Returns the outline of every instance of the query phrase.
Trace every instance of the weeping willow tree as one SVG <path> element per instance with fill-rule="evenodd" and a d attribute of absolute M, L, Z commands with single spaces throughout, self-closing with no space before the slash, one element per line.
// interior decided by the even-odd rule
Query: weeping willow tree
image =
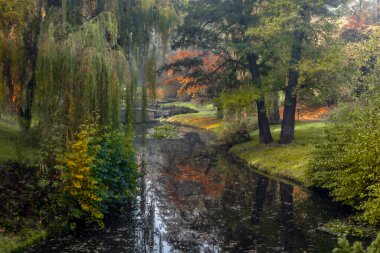
<path fill-rule="evenodd" d="M 120 127 L 120 111 L 123 94 L 130 83 L 129 66 L 123 51 L 117 44 L 118 31 L 116 18 L 112 13 L 104 12 L 79 27 L 73 27 L 65 21 L 65 16 L 61 9 L 51 8 L 42 25 L 39 46 L 39 54 L 37 68 L 37 85 L 35 109 L 37 113 L 39 122 L 46 128 L 57 122 L 66 126 L 69 137 L 73 131 L 77 131 L 84 119 L 98 115 L 99 126 L 111 126 L 115 128 Z"/>
<path fill-rule="evenodd" d="M 177 6 L 175 1 L 167 0 L 64 0 L 62 3 L 62 9 L 65 21 L 70 25 L 75 26 L 95 17 L 103 12 L 112 12 L 116 17 L 118 25 L 118 34 L 117 43 L 123 49 L 127 59 L 130 64 L 131 82 L 126 91 L 126 121 L 130 124 L 135 120 L 135 108 L 145 108 L 149 98 L 154 99 L 155 91 L 152 80 L 156 80 L 151 76 L 156 75 L 156 69 L 159 61 L 166 52 L 170 34 L 174 28 L 178 20 Z M 143 109 L 141 117 L 145 118 Z"/>
<path fill-rule="evenodd" d="M 164 50 L 167 48 L 167 44 L 170 35 L 178 21 L 179 16 L 178 11 L 178 5 L 180 1 L 164 0 L 62 0 L 62 11 L 66 22 L 74 26 L 78 26 L 104 12 L 111 12 L 116 16 L 119 29 L 118 43 L 125 51 L 128 58 L 136 57 L 140 54 L 147 56 L 151 47 L 152 43 Z M 157 38 L 159 38 L 159 45 L 157 45 Z M 61 2 L 57 0 L 50 0 L 52 1 Z"/>
<path fill-rule="evenodd" d="M 83 118 L 95 111 L 100 114 L 99 120 L 102 125 L 109 124 L 116 126 L 119 120 L 117 106 L 121 106 L 119 98 L 122 97 L 127 109 L 127 122 L 132 124 L 137 101 L 146 100 L 147 92 L 154 89 L 153 78 L 159 60 L 166 50 L 170 34 L 178 20 L 175 1 L 167 0 L 40 0 L 30 1 L 22 0 L 10 1 L 0 0 L 3 6 L 20 4 L 33 14 L 8 15 L 9 24 L 7 29 L 0 29 L 0 55 L 2 60 L 0 64 L 1 76 L 0 98 L 1 111 L 7 110 L 25 119 L 26 130 L 30 128 L 32 120 L 39 122 L 47 129 L 56 121 L 63 123 L 75 131 Z M 10 9 L 22 13 L 23 7 Z M 20 15 L 20 22 L 14 20 Z M 27 23 L 30 28 L 21 23 Z"/>

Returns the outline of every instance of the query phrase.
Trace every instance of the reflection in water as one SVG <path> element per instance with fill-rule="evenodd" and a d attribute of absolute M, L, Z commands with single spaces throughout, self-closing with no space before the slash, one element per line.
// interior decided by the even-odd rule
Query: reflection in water
<path fill-rule="evenodd" d="M 319 224 L 339 215 L 336 207 L 312 194 L 304 191 L 300 188 L 267 178 L 239 165 L 229 162 L 220 155 L 210 152 L 196 133 L 186 133 L 182 139 L 172 140 L 157 140 L 147 139 L 146 146 L 141 148 L 142 160 L 145 175 L 141 180 L 140 193 L 136 202 L 121 215 L 115 215 L 107 221 L 106 230 L 86 230 L 79 234 L 47 241 L 29 252 L 205 252 L 330 252 L 335 240 L 329 236 L 315 231 Z"/>
<path fill-rule="evenodd" d="M 258 174 L 257 175 L 256 191 L 255 196 L 253 210 L 252 216 L 252 220 L 253 224 L 258 224 L 260 221 L 260 216 L 263 210 L 264 203 L 269 180 L 268 178 Z"/>

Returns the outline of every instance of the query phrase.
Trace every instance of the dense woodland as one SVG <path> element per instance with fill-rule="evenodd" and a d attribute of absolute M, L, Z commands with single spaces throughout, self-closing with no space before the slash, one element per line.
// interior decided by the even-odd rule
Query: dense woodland
<path fill-rule="evenodd" d="M 91 226 L 104 227 L 103 217 L 135 199 L 141 174 L 137 166 L 135 142 L 137 118 L 146 118 L 146 110 L 171 96 L 176 100 L 200 104 L 209 103 L 215 110 L 214 118 L 223 122 L 222 139 L 231 144 L 237 135 L 255 130 L 259 133 L 256 143 L 265 146 L 290 146 L 297 142 L 296 124 L 302 110 L 327 107 L 330 114 L 321 120 L 325 125 L 308 158 L 305 185 L 311 189 L 325 192 L 335 200 L 353 208 L 355 222 L 378 229 L 380 224 L 380 2 L 376 0 L 248 0 L 12 0 L 0 0 L 0 172 L 0 233 L 16 235 L 26 227 L 42 227 L 52 233 L 59 233 Z M 343 238 L 334 252 L 379 252 L 379 239 L 366 251 L 356 244 L 352 248 Z M 280 125 L 278 139 L 273 132 L 273 125 Z"/>

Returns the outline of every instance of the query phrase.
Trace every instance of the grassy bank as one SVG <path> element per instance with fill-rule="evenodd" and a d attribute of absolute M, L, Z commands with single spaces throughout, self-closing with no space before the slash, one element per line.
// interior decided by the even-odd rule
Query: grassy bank
<path fill-rule="evenodd" d="M 202 129 L 207 130 L 213 133 L 217 136 L 220 136 L 222 131 L 222 126 L 223 120 L 216 117 L 216 108 L 211 104 L 199 105 L 189 102 L 175 102 L 173 103 L 165 104 L 165 106 L 172 106 L 170 105 L 181 107 L 187 107 L 198 111 L 198 113 L 183 114 L 174 116 L 163 120 L 163 122 L 179 125 L 188 126 Z"/>
<path fill-rule="evenodd" d="M 300 184 L 305 184 L 306 178 L 307 164 L 315 145 L 324 133 L 325 122 L 297 122 L 295 130 L 295 142 L 288 145 L 282 145 L 274 144 L 268 145 L 258 144 L 258 132 L 257 130 L 251 133 L 253 139 L 252 141 L 236 145 L 229 150 L 241 159 L 246 163 L 265 173 L 279 177 L 285 178 Z M 281 126 L 272 126 L 271 129 L 274 138 L 276 142 L 280 136 Z"/>
<path fill-rule="evenodd" d="M 18 252 L 31 246 L 32 246 L 37 243 L 44 239 L 47 235 L 47 234 L 46 230 L 40 229 L 30 228 L 26 228 L 15 234 L 7 234 L 3 232 L 1 233 L 0 231 L 0 252 L 5 253 Z"/>
<path fill-rule="evenodd" d="M 305 183 L 306 179 L 307 164 L 314 147 L 324 133 L 325 122 L 317 121 L 302 121 L 296 123 L 295 134 L 296 139 L 294 143 L 287 145 L 280 145 L 276 144 L 266 145 L 258 144 L 258 130 L 251 132 L 252 141 L 233 146 L 230 151 L 245 163 L 256 168 L 258 170 L 269 175 L 287 179 L 302 185 Z M 165 120 L 166 122 L 181 125 L 185 125 L 207 130 L 215 134 L 216 136 L 221 137 L 223 129 L 223 120 L 217 118 L 215 108 L 211 105 L 198 106 L 192 103 L 184 103 L 177 102 L 169 105 L 186 106 L 198 110 L 198 113 L 179 115 L 171 117 Z M 271 127 L 272 133 L 276 143 L 279 138 L 281 127 L 279 124 Z"/>

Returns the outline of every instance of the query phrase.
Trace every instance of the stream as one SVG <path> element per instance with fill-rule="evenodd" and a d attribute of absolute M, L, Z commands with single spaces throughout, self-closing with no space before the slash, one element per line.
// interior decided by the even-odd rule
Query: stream
<path fill-rule="evenodd" d="M 190 129 L 183 128 L 179 139 L 145 139 L 140 148 L 139 162 L 143 165 L 145 175 L 142 179 L 139 194 L 135 203 L 118 214 L 107 217 L 105 229 L 89 229 L 70 235 L 49 239 L 27 251 L 28 252 L 56 253 L 73 252 L 256 252 L 331 252 L 336 243 L 336 238 L 316 229 L 325 222 L 344 215 L 334 203 L 319 195 L 287 183 L 261 175 L 252 170 L 231 161 L 225 152 L 205 145 L 202 136 Z"/>

